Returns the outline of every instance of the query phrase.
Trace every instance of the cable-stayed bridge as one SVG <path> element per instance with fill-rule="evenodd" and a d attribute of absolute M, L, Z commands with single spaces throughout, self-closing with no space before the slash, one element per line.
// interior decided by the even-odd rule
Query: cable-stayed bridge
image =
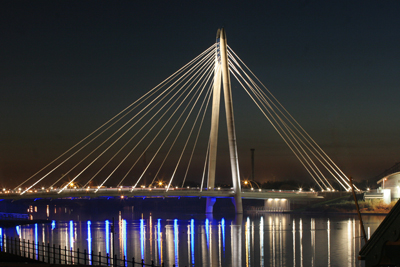
<path fill-rule="evenodd" d="M 241 183 L 231 86 L 231 77 L 237 81 L 303 166 L 315 183 L 317 191 L 334 191 L 334 185 L 338 185 L 347 191 L 351 189 L 348 178 L 253 73 L 228 45 L 224 29 L 217 31 L 217 42 L 211 46 L 166 79 L 44 167 L 16 187 L 12 191 L 21 198 L 48 196 L 52 197 L 117 195 L 126 196 L 191 196 L 208 197 L 207 209 L 211 210 L 216 197 L 232 197 L 237 213 L 242 213 L 242 198 L 268 198 L 279 193 L 260 190 L 242 191 Z M 217 188 L 216 183 L 217 156 L 220 119 L 221 103 L 222 94 L 227 133 L 227 142 L 229 146 L 229 158 L 232 186 L 229 190 Z M 293 197 L 299 197 L 291 192 L 278 192 Z M 302 196 L 307 197 L 317 196 L 313 192 L 307 195 L 303 192 Z M 187 184 L 194 182 L 199 185 L 195 189 Z"/>

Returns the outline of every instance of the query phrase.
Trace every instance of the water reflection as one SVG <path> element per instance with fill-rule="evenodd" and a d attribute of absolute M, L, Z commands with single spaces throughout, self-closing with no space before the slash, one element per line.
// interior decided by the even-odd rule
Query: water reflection
<path fill-rule="evenodd" d="M 88 239 L 87 237 L 88 246 L 89 260 L 89 264 L 92 264 L 92 254 L 91 256 L 92 250 L 92 245 L 91 228 L 91 221 L 87 221 L 87 233 Z"/>
<path fill-rule="evenodd" d="M 0 245 L 4 246 L 2 240 L 5 236 L 18 237 L 33 242 L 36 254 L 38 242 L 48 242 L 67 247 L 73 250 L 79 249 L 104 255 L 114 253 L 114 246 L 119 258 L 142 260 L 150 265 L 153 259 L 155 265 L 176 266 L 307 266 L 359 266 L 357 255 L 362 245 L 361 241 L 358 221 L 353 216 L 328 218 L 322 217 L 300 216 L 288 214 L 267 214 L 259 217 L 246 217 L 244 221 L 240 218 L 236 220 L 216 220 L 207 218 L 203 220 L 189 219 L 165 219 L 149 217 L 136 220 L 125 220 L 121 215 L 113 233 L 111 222 L 107 221 L 53 221 L 49 224 L 38 224 L 21 226 L 5 229 L 0 228 Z M 383 217 L 367 219 L 368 235 L 373 233 Z M 88 262 L 92 263 L 91 255 Z M 115 245 L 113 240 L 115 232 Z"/>

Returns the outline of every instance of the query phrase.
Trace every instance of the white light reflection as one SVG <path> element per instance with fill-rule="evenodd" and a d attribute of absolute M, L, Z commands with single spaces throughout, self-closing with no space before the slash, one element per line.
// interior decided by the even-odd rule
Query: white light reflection
<path fill-rule="evenodd" d="M 260 222 L 260 266 L 264 266 L 264 223 L 263 218 L 261 215 Z"/>
<path fill-rule="evenodd" d="M 352 239 L 353 241 L 353 249 L 351 250 L 352 252 L 353 266 L 357 265 L 356 264 L 356 257 L 354 255 L 355 248 L 356 244 L 355 244 L 356 242 L 355 235 L 356 237 L 355 232 L 355 219 L 354 217 L 352 221 L 353 231 Z"/>
<path fill-rule="evenodd" d="M 347 225 L 348 226 L 347 228 L 348 244 L 348 250 L 347 248 L 348 254 L 348 266 L 351 266 L 352 258 L 351 259 L 352 252 L 351 254 L 352 244 L 352 240 L 351 235 L 352 229 L 351 225 L 351 221 L 349 218 Z"/>
<path fill-rule="evenodd" d="M 247 217 L 245 225 L 245 243 L 246 263 L 246 267 L 250 266 L 249 265 L 250 257 L 250 221 L 249 217 Z"/>
<path fill-rule="evenodd" d="M 300 243 L 300 266 L 303 267 L 303 229 L 302 220 L 300 217 L 299 222 L 299 227 Z"/>
<path fill-rule="evenodd" d="M 88 239 L 87 237 L 88 247 L 88 251 L 89 263 L 91 266 L 92 262 L 92 246 L 91 229 L 91 221 L 89 221 L 91 220 L 87 221 L 87 233 Z"/>
<path fill-rule="evenodd" d="M 179 236 L 178 220 L 176 219 L 174 219 L 174 239 L 175 257 L 175 266 L 178 267 L 179 265 L 179 253 L 178 255 L 179 247 Z"/>
<path fill-rule="evenodd" d="M 45 242 L 45 228 L 43 224 L 42 226 L 42 244 L 46 243 Z"/>
<path fill-rule="evenodd" d="M 149 234 L 150 240 L 149 239 L 150 243 L 149 247 L 150 249 L 150 255 L 153 255 L 153 240 L 152 235 L 153 237 L 153 230 L 152 217 L 150 214 L 149 221 L 149 232 L 150 230 Z"/>
<path fill-rule="evenodd" d="M 295 234 L 296 230 L 295 225 L 295 219 L 293 219 L 292 226 L 293 242 L 293 266 L 296 266 L 296 238 Z"/>
<path fill-rule="evenodd" d="M 328 265 L 326 266 L 330 267 L 331 265 L 331 260 L 330 255 L 331 257 L 330 252 L 331 252 L 330 249 L 330 221 L 328 218 L 327 225 L 327 235 L 328 243 L 327 241 L 328 245 Z"/>
<path fill-rule="evenodd" d="M 370 238 L 370 227 L 368 227 L 368 241 Z"/>
<path fill-rule="evenodd" d="M 311 267 L 315 266 L 314 265 L 315 259 L 315 218 L 311 218 L 310 228 L 311 236 L 311 248 L 312 252 L 311 257 Z"/>
<path fill-rule="evenodd" d="M 272 265 L 273 255 L 274 249 L 273 251 L 273 246 L 274 244 L 271 245 L 271 239 L 273 242 L 273 236 L 272 219 L 270 215 L 269 218 L 269 224 L 268 222 L 269 230 L 268 228 L 269 238 L 270 242 L 269 243 L 270 251 L 269 249 L 270 260 L 270 264 L 268 265 L 272 266 L 271 265 L 273 266 L 275 265 Z"/>
<path fill-rule="evenodd" d="M 276 220 L 272 219 L 272 254 L 273 252 L 272 257 L 273 266 L 276 266 L 276 240 L 275 233 L 276 235 L 275 230 L 276 230 L 275 227 L 275 221 Z"/>

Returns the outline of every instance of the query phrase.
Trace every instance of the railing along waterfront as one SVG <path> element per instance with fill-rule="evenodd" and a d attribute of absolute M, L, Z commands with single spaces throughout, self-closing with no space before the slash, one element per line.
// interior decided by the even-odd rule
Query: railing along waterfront
<path fill-rule="evenodd" d="M 87 252 L 85 248 L 83 252 L 78 249 L 77 250 L 69 249 L 65 246 L 62 249 L 61 245 L 56 246 L 55 244 L 51 245 L 48 243 L 36 243 L 33 241 L 16 238 L 6 237 L 0 237 L 0 251 L 14 255 L 50 264 L 83 265 L 95 265 L 99 266 L 126 267 L 144 266 L 159 267 L 164 267 L 164 263 L 159 266 L 154 265 L 154 260 L 149 263 L 145 263 L 143 259 L 139 262 L 135 262 L 135 258 L 129 259 L 124 257 L 119 260 L 115 254 L 113 258 L 108 254 L 102 255 L 100 251 L 97 255 L 93 251 Z"/>

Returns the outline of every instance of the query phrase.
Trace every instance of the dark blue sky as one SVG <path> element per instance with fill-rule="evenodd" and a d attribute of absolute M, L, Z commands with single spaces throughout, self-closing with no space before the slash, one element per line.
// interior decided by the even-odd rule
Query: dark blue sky
<path fill-rule="evenodd" d="M 215 42 L 216 30 L 222 26 L 226 29 L 229 45 L 244 61 L 309 133 L 346 173 L 359 180 L 373 177 L 400 160 L 400 125 L 398 121 L 400 92 L 400 1 L 263 1 L 251 3 L 223 1 L 4 1 L 0 1 L 0 108 L 1 120 L 0 143 L 0 177 L 2 185 L 26 178 L 88 134 Z M 234 98 L 235 112 L 239 146 L 244 173 L 249 174 L 250 148 L 255 147 L 257 176 L 267 179 L 273 177 L 287 179 L 295 177 L 304 178 L 307 174 L 260 114 L 253 115 L 250 101 Z M 240 124 L 249 122 L 249 116 L 254 117 L 254 130 Z"/>

